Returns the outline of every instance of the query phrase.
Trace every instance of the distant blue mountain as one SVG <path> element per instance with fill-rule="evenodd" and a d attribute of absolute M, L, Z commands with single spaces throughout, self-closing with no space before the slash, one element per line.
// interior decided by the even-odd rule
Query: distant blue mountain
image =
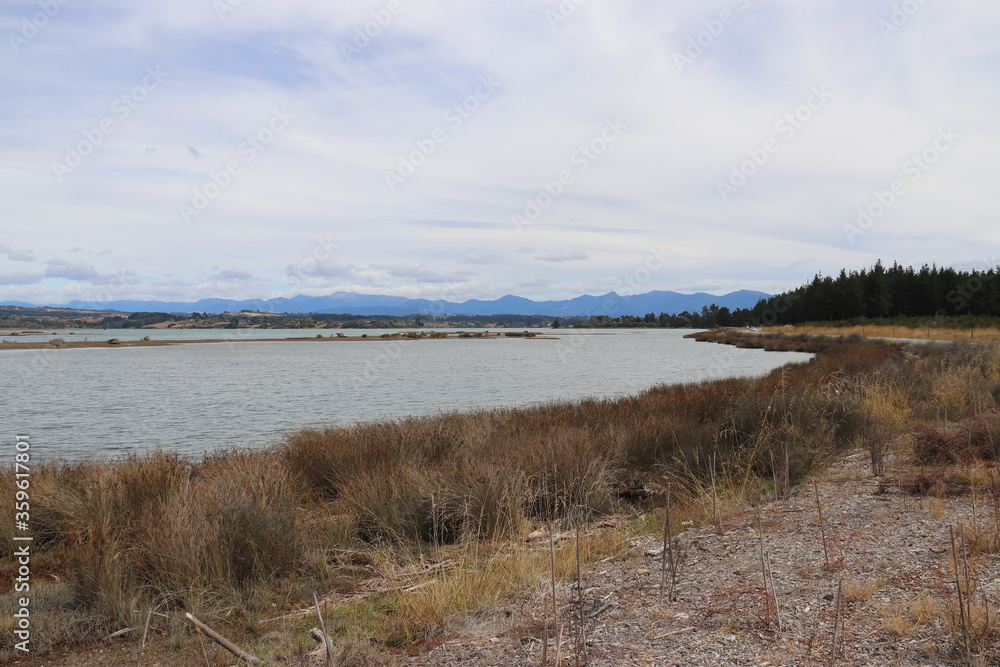
<path fill-rule="evenodd" d="M 614 317 L 622 315 L 642 316 L 648 313 L 662 313 L 699 312 L 703 307 L 714 304 L 731 309 L 754 307 L 759 300 L 771 296 L 759 291 L 741 290 L 720 296 L 705 293 L 685 294 L 669 291 L 654 291 L 642 294 L 622 296 L 614 292 L 596 296 L 586 295 L 567 300 L 551 301 L 536 301 L 508 294 L 496 300 L 469 300 L 461 303 L 380 295 L 365 295 L 348 292 L 338 292 L 321 297 L 299 296 L 290 298 L 235 300 L 213 298 L 190 302 L 123 300 L 104 302 L 73 301 L 59 308 L 114 310 L 128 312 L 150 311 L 184 314 L 195 312 L 219 313 L 252 310 L 288 314 L 327 313 L 347 313 L 359 315 L 493 315 L 497 314 L 567 316 L 609 315 Z M 28 306 L 32 304 L 9 302 L 13 305 Z"/>

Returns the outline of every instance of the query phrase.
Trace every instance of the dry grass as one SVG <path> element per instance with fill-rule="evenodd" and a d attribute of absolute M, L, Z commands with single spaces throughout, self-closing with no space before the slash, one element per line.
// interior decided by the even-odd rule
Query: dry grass
<path fill-rule="evenodd" d="M 851 579 L 843 582 L 842 593 L 845 599 L 850 602 L 861 602 L 868 601 L 880 587 L 879 583 L 875 581 L 860 581 Z"/>
<path fill-rule="evenodd" d="M 961 329 L 943 328 L 934 326 L 921 328 L 915 327 L 893 326 L 871 324 L 839 327 L 809 326 L 784 326 L 779 329 L 790 334 L 804 334 L 838 336 L 859 335 L 882 338 L 895 338 L 949 341 L 1000 342 L 1000 329 Z"/>
<path fill-rule="evenodd" d="M 943 498 L 932 498 L 930 504 L 931 516 L 937 521 L 943 521 L 947 518 L 948 502 Z"/>
<path fill-rule="evenodd" d="M 941 438 L 923 441 L 929 456 L 968 462 L 989 457 L 997 424 L 992 389 L 1000 379 L 996 352 L 982 348 L 904 353 L 894 346 L 849 341 L 806 341 L 783 338 L 766 342 L 775 348 L 817 350 L 814 360 L 785 367 L 763 377 L 658 387 L 633 397 L 406 419 L 354 427 L 301 431 L 266 451 L 226 451 L 195 462 L 164 452 L 107 463 L 55 463 L 33 470 L 32 518 L 39 564 L 67 580 L 67 600 L 37 611 L 39 619 L 73 618 L 65 625 L 77 639 L 93 638 L 134 623 L 138 613 L 152 605 L 167 613 L 185 610 L 230 629 L 250 643 L 261 641 L 260 619 L 274 614 L 275 599 L 285 608 L 307 606 L 312 590 L 352 592 L 373 576 L 387 580 L 427 559 L 453 559 L 459 566 L 400 588 L 360 597 L 329 612 L 338 637 L 371 636 L 384 646 L 414 646 L 440 636 L 460 618 L 536 585 L 548 571 L 548 553 L 521 546 L 530 529 L 554 520 L 565 527 L 635 510 L 643 514 L 660 502 L 666 482 L 672 486 L 672 523 L 710 524 L 765 496 L 780 496 L 846 448 L 868 445 L 875 465 L 886 442 L 948 405 L 949 419 L 968 418 L 971 425 L 934 427 Z M 992 549 L 1000 520 L 1000 495 L 985 474 L 975 479 L 983 498 L 980 550 Z M 605 530 L 583 539 L 583 563 L 614 553 L 623 534 Z M 575 550 L 564 544 L 556 552 L 556 577 L 569 577 L 575 566 Z M 859 602 L 871 598 L 874 582 L 848 582 L 844 595 Z M 8 511 L 10 482 L 0 478 L 0 505 Z M 742 345 L 761 344 L 760 337 L 728 337 Z M 354 563 L 339 553 L 363 554 Z M 951 387 L 970 393 L 958 400 Z"/>
<path fill-rule="evenodd" d="M 883 628 L 892 634 L 899 637 L 907 637 L 911 635 L 915 626 L 913 620 L 897 607 L 892 606 L 881 609 L 880 612 Z"/>
<path fill-rule="evenodd" d="M 923 624 L 935 618 L 940 617 L 941 613 L 938 602 L 931 594 L 925 592 L 909 603 L 908 608 L 913 619 L 918 624 Z"/>

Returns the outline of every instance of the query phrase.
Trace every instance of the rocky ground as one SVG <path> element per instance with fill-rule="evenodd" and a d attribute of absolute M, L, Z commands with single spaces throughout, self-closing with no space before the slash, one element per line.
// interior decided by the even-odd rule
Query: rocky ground
<path fill-rule="evenodd" d="M 798 487 L 789 498 L 766 505 L 760 512 L 746 511 L 722 517 L 721 531 L 712 526 L 687 530 L 674 540 L 674 552 L 679 562 L 673 599 L 661 600 L 661 544 L 652 536 L 632 540 L 624 554 L 586 572 L 583 582 L 584 642 L 578 633 L 579 604 L 575 582 L 558 585 L 559 616 L 569 626 L 563 633 L 561 650 L 550 635 L 546 652 L 551 665 L 559 651 L 562 665 L 782 665 L 831 664 L 840 589 L 840 605 L 836 665 L 930 665 L 969 664 L 970 657 L 963 655 L 949 527 L 996 526 L 992 503 L 980 493 L 975 519 L 970 494 L 942 499 L 916 495 L 872 479 L 866 454 L 857 453 L 838 462 L 817 483 L 825 524 L 826 554 L 812 485 Z M 539 665 L 545 651 L 542 591 L 508 609 L 470 620 L 467 627 L 427 654 L 407 660 L 408 665 Z M 989 552 L 968 560 L 970 587 L 975 591 L 969 623 L 972 664 L 1000 664 L 993 617 L 1000 606 L 1000 558 Z M 777 599 L 777 612 L 764 591 L 761 551 L 763 547 Z"/>

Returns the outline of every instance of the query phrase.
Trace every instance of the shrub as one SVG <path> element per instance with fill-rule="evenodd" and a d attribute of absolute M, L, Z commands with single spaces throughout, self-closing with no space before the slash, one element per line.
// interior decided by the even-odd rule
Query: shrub
<path fill-rule="evenodd" d="M 917 431 L 914 437 L 914 452 L 917 462 L 923 465 L 944 463 L 966 465 L 978 461 L 997 461 L 997 437 L 1000 432 L 1000 415 L 994 414 L 981 417 L 971 421 L 961 428 L 954 430 L 940 430 L 929 425 L 922 425 Z"/>

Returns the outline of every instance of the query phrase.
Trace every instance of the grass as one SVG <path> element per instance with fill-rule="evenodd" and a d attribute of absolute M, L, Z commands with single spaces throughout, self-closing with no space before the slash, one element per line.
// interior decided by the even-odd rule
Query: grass
<path fill-rule="evenodd" d="M 870 323 L 862 324 L 843 323 L 842 325 L 818 323 L 809 323 L 781 327 L 782 330 L 795 334 L 805 333 L 817 335 L 846 336 L 854 334 L 871 337 L 957 341 L 1000 342 L 1000 331 L 994 322 L 987 326 L 977 327 L 941 326 L 931 320 L 928 324 L 880 324 L 874 320 Z"/>
<path fill-rule="evenodd" d="M 843 598 L 849 602 L 864 602 L 869 600 L 879 588 L 878 582 L 874 581 L 861 581 L 852 579 L 843 582 L 842 590 Z"/>
<path fill-rule="evenodd" d="M 916 431 L 914 453 L 938 464 L 991 459 L 993 435 L 1000 427 L 994 408 L 1000 382 L 997 351 L 983 346 L 908 349 L 851 338 L 769 337 L 714 332 L 701 338 L 740 345 L 812 351 L 817 357 L 759 377 L 657 387 L 632 397 L 414 418 L 342 428 L 302 430 L 264 451 L 229 450 L 194 461 L 164 452 L 103 463 L 58 461 L 32 471 L 33 570 L 60 578 L 34 612 L 41 623 L 59 624 L 63 643 L 92 641 L 134 623 L 148 607 L 175 618 L 186 611 L 226 629 L 234 639 L 272 653 L 278 651 L 266 637 L 278 612 L 310 607 L 312 591 L 337 591 L 339 603 L 327 611 L 332 633 L 346 650 L 360 651 L 356 637 L 370 638 L 382 649 L 409 650 L 434 643 L 459 620 L 538 586 L 550 568 L 548 550 L 522 546 L 530 530 L 554 522 L 558 530 L 583 529 L 580 558 L 584 565 L 616 555 L 629 531 L 647 530 L 658 521 L 649 519 L 670 482 L 673 523 L 709 524 L 767 496 L 780 496 L 847 449 L 864 446 L 871 454 L 874 474 L 883 474 L 884 447 L 900 434 Z M 992 550 L 994 488 L 984 476 L 978 483 L 983 499 L 982 550 Z M 576 548 L 564 543 L 556 549 L 556 578 L 574 576 Z M 614 530 L 589 530 L 602 516 L 637 516 Z M 287 627 L 295 647 L 306 644 L 307 621 Z M 0 502 L 8 512 L 14 490 L 8 475 L 0 480 Z M 455 565 L 440 572 L 427 567 L 445 560 Z M 0 643 L 0 659 L 10 656 L 10 645 Z M 858 583 L 858 600 L 872 596 Z M 9 557 L 0 567 L 13 571 Z"/>

